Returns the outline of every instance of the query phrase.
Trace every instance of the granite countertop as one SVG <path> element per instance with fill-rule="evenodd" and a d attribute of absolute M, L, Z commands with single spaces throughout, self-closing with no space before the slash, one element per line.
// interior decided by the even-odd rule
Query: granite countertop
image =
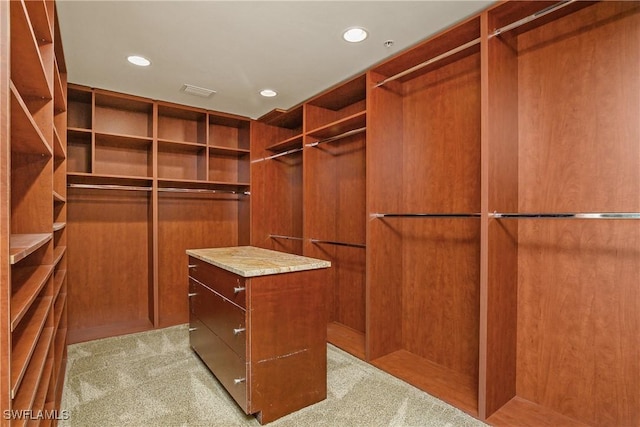
<path fill-rule="evenodd" d="M 307 270 L 326 268 L 331 266 L 331 262 L 323 260 L 249 246 L 196 249 L 187 250 L 186 254 L 244 277 L 251 277 Z"/>

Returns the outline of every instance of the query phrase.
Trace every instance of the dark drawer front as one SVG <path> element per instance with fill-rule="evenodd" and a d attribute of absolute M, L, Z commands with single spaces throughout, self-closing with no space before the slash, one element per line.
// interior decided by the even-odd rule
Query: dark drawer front
<path fill-rule="evenodd" d="M 246 340 L 247 334 L 245 329 L 246 321 L 246 314 L 245 310 L 235 305 L 216 292 L 214 292 L 191 278 L 190 277 L 191 308 L 191 312 L 234 351 L 242 360 L 246 359 Z"/>
<path fill-rule="evenodd" d="M 241 358 L 211 331 L 196 317 L 192 313 L 190 317 L 190 344 L 211 371 L 239 405 L 246 414 L 247 412 L 247 382 L 246 380 L 247 368 L 245 361 Z"/>
<path fill-rule="evenodd" d="M 206 285 L 226 298 L 246 309 L 245 279 L 237 275 L 209 264 L 193 257 L 189 257 L 189 276 Z"/>

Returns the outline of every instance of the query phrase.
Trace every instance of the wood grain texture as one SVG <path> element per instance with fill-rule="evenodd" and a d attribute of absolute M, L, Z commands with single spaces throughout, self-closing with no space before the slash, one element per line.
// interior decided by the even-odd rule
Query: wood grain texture
<path fill-rule="evenodd" d="M 404 161 L 403 212 L 478 212 L 480 207 L 480 79 L 479 57 L 477 53 L 406 83 L 403 88 L 403 155 Z"/>
<path fill-rule="evenodd" d="M 471 378 L 477 378 L 478 372 L 479 274 L 479 238 L 480 226 L 478 218 L 449 220 L 407 219 L 402 223 L 403 245 L 402 311 L 403 323 L 402 327 L 403 349 Z"/>
<path fill-rule="evenodd" d="M 251 164 L 251 180 L 252 184 L 251 207 L 252 211 L 251 216 L 252 245 L 264 248 L 302 255 L 302 242 L 298 240 L 278 239 L 268 237 L 272 234 L 298 238 L 302 238 L 303 233 L 302 208 L 303 198 L 302 189 L 303 154 L 299 152 L 269 160 L 265 160 Z M 289 138 L 295 130 L 285 129 L 258 123 L 254 123 L 255 129 L 252 138 L 252 158 L 262 158 L 274 154 L 265 149 L 279 141 Z"/>
<path fill-rule="evenodd" d="M 158 205 L 158 296 L 159 326 L 162 327 L 180 324 L 188 321 L 188 302 L 187 298 L 188 286 L 188 257 L 185 251 L 189 249 L 234 246 L 238 245 L 238 197 L 223 195 L 213 197 L 209 195 L 205 196 L 173 194 L 160 194 Z"/>
<path fill-rule="evenodd" d="M 368 252 L 366 262 L 366 321 L 367 359 L 371 360 L 400 349 L 402 337 L 401 321 L 402 317 L 402 237 L 400 232 L 381 220 L 369 219 L 366 226 Z M 397 82 L 373 89 L 372 83 L 381 79 L 380 75 L 369 71 L 367 84 L 368 88 L 367 103 L 367 126 L 368 132 L 366 162 L 369 166 L 366 172 L 367 214 L 372 213 L 397 212 L 401 211 L 403 172 L 403 157 L 397 154 L 402 150 L 403 127 L 402 122 L 402 100 Z"/>
<path fill-rule="evenodd" d="M 486 273 L 483 285 L 486 298 L 484 313 L 486 343 L 481 350 L 482 365 L 479 369 L 485 381 L 481 382 L 479 414 L 486 418 L 516 395 L 517 242 L 518 222 L 497 222 L 485 219 L 486 234 L 483 243 Z M 490 39 L 486 44 L 487 55 L 485 68 L 486 92 L 484 118 L 483 165 L 486 169 L 486 193 L 484 202 L 487 212 L 516 212 L 518 205 L 518 90 L 516 42 L 510 34 Z M 498 25 L 494 14 L 489 14 L 487 20 L 490 30 Z"/>
<path fill-rule="evenodd" d="M 638 159 L 640 155 L 640 78 L 640 41 L 638 34 L 640 15 L 636 2 L 606 2 L 602 5 L 583 9 L 558 21 L 521 35 L 518 39 L 519 121 L 519 211 L 564 212 L 637 211 L 640 200 Z"/>
<path fill-rule="evenodd" d="M 69 332 L 80 336 L 83 330 L 128 324 L 149 323 L 149 310 L 148 303 L 151 280 L 150 274 L 151 256 L 150 202 L 148 194 L 128 191 L 86 190 L 69 189 L 68 198 L 69 203 L 67 227 L 68 249 L 67 253 L 68 269 Z"/>
<path fill-rule="evenodd" d="M 316 270 L 250 278 L 247 283 L 248 313 L 248 326 L 250 333 L 249 351 L 251 387 L 250 412 L 261 411 L 258 416 L 261 423 L 266 423 L 293 411 L 320 401 L 326 397 L 326 347 L 325 284 L 321 279 L 321 272 Z"/>
<path fill-rule="evenodd" d="M 11 234 L 52 233 L 53 215 L 53 158 L 39 155 L 28 155 L 11 153 Z"/>
<path fill-rule="evenodd" d="M 472 415 L 477 415 L 477 383 L 476 378 L 470 377 L 449 369 L 405 350 L 398 350 L 382 357 L 371 361 L 373 365 L 449 403 Z"/>
<path fill-rule="evenodd" d="M 631 222 L 539 221 L 489 221 L 488 266 L 487 416 L 499 409 L 489 420 L 503 426 L 516 421 L 522 425 L 638 425 L 638 395 L 632 384 L 637 383 L 639 367 L 627 357 L 639 353 L 638 322 L 630 313 L 639 310 L 637 286 L 639 251 L 637 226 Z M 603 2 L 596 4 L 587 3 L 489 41 L 488 113 L 492 119 L 489 132 L 489 182 L 497 182 L 488 193 L 489 211 L 551 212 L 636 211 L 640 208 L 640 127 L 634 118 L 640 114 L 638 12 L 638 2 Z M 490 25 L 522 12 L 508 4 L 489 13 Z M 533 3 L 523 4 L 523 10 L 538 6 Z"/>
<path fill-rule="evenodd" d="M 640 325 L 637 314 L 640 310 L 640 291 L 637 284 L 640 273 L 640 231 L 633 221 L 614 221 L 590 222 L 576 220 L 572 221 L 532 221 L 520 224 L 518 256 L 518 313 L 517 390 L 519 396 L 582 422 L 594 425 L 637 425 L 640 421 L 640 391 L 637 386 L 640 376 L 637 356 L 640 352 Z"/>
<path fill-rule="evenodd" d="M 11 156 L 10 145 L 3 141 L 9 141 L 10 131 L 10 111 L 11 107 L 9 78 L 10 74 L 10 65 L 9 61 L 10 51 L 9 39 L 10 33 L 9 17 L 10 13 L 10 2 L 0 2 L 0 140 L 4 142 L 0 144 L 0 192 L 3 196 L 0 200 L 0 307 L 1 313 L 10 313 L 11 290 L 6 284 L 11 283 L 11 269 L 9 260 L 10 252 L 10 239 L 5 237 L 11 235 L 11 216 L 10 201 L 8 196 L 11 186 L 11 173 L 10 162 Z M 11 334 L 5 318 L 0 330 L 0 410 L 4 411 L 11 408 L 10 381 Z"/>

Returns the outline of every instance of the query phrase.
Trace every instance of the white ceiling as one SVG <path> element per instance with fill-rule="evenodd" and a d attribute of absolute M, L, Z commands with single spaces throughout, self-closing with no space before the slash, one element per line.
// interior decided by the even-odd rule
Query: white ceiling
<path fill-rule="evenodd" d="M 360 73 L 375 64 L 474 14 L 488 6 L 492 1 L 162 1 L 86 1 L 58 0 L 57 4 L 69 82 L 255 118 L 276 108 L 287 109 L 336 84 Z M 371 35 L 361 44 L 349 44 L 341 39 L 342 31 L 351 26 L 363 26 Z M 185 83 L 218 91 L 208 99 L 183 93 L 181 89 Z M 125 58 L 132 54 L 142 55 L 153 61 L 150 67 L 142 68 L 129 64 Z M 271 88 L 279 93 L 275 98 L 264 98 L 258 94 L 262 88 Z M 386 40 L 394 40 L 392 48 L 383 46 Z"/>

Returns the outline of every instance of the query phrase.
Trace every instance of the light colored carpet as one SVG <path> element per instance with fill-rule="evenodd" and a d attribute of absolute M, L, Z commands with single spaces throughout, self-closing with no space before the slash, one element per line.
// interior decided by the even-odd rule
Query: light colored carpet
<path fill-rule="evenodd" d="M 260 426 L 254 417 L 245 415 L 189 347 L 187 324 L 174 327 L 71 345 L 68 348 L 67 372 L 61 408 L 69 411 L 70 419 L 61 421 L 61 427 L 96 426 L 198 426 L 207 427 Z M 271 427 L 330 426 L 350 427 L 355 426 L 473 427 L 486 425 L 455 408 L 328 344 L 328 395 L 326 400 L 269 423 Z"/>

